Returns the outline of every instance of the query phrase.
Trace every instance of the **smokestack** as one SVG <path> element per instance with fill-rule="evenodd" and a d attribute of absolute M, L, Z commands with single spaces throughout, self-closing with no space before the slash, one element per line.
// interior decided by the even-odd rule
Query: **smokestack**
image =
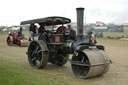
<path fill-rule="evenodd" d="M 84 8 L 76 8 L 77 12 L 77 36 L 83 36 L 83 21 L 84 17 L 83 19 L 84 15 Z"/>

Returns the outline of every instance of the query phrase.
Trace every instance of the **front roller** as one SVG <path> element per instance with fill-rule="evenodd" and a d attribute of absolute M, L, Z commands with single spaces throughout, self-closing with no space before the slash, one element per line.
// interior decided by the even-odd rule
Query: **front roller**
<path fill-rule="evenodd" d="M 74 53 L 73 58 L 72 56 L 72 61 L 71 66 L 72 64 L 72 69 L 75 75 L 80 78 L 86 78 L 99 76 L 104 74 L 109 70 L 110 64 L 110 60 L 106 54 L 103 50 L 94 49 L 92 50 L 87 49 L 79 52 Z"/>
<path fill-rule="evenodd" d="M 20 47 L 27 47 L 28 45 L 28 40 L 25 39 L 21 40 L 20 39 L 17 41 L 17 45 Z"/>
<path fill-rule="evenodd" d="M 45 67 L 48 61 L 48 48 L 46 44 L 43 40 L 39 40 L 37 41 L 33 41 L 29 44 L 28 51 L 28 60 L 31 66 L 38 69 Z"/>

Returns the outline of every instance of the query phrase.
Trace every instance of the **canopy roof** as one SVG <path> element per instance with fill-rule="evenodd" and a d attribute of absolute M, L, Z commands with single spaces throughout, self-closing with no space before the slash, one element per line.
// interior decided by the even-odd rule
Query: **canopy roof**
<path fill-rule="evenodd" d="M 19 24 L 23 25 L 28 24 L 32 24 L 36 23 L 43 24 L 47 26 L 53 25 L 66 24 L 71 22 L 72 21 L 68 18 L 56 16 L 52 16 L 54 17 L 49 17 L 36 19 L 31 20 L 23 21 Z"/>

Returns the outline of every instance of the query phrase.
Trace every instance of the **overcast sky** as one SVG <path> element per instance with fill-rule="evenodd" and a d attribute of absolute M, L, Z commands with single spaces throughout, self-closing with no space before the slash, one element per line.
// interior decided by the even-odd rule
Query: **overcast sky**
<path fill-rule="evenodd" d="M 85 9 L 84 14 L 85 19 L 86 17 L 86 22 L 89 23 L 93 22 L 94 23 L 97 21 L 102 21 L 106 23 L 112 22 L 120 24 L 126 22 L 128 22 L 128 8 L 127 3 L 128 5 L 128 0 L 0 0 L 0 25 L 19 25 L 22 20 L 27 20 L 32 19 L 45 17 L 50 16 L 62 16 L 67 17 L 73 20 L 72 21 L 72 22 L 76 22 L 76 8 L 79 7 L 84 7 Z"/>

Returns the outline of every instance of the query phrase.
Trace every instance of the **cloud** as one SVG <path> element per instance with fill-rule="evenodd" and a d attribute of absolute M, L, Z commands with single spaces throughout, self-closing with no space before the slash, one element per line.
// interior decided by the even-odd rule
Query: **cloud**
<path fill-rule="evenodd" d="M 98 20 L 104 21 L 105 22 L 109 22 L 113 21 L 116 23 L 123 23 L 123 22 L 128 20 L 127 16 L 128 12 L 127 13 L 128 5 L 127 7 L 128 0 L 60 0 L 62 1 L 58 0 L 1 0 L 0 3 L 1 3 L 0 8 L 0 25 L 3 24 L 18 24 L 20 21 L 30 19 L 45 17 L 50 16 L 64 16 L 72 19 L 73 22 L 77 21 L 76 20 L 76 7 L 84 7 L 85 9 L 85 16 L 87 20 L 87 22 L 94 22 Z"/>

